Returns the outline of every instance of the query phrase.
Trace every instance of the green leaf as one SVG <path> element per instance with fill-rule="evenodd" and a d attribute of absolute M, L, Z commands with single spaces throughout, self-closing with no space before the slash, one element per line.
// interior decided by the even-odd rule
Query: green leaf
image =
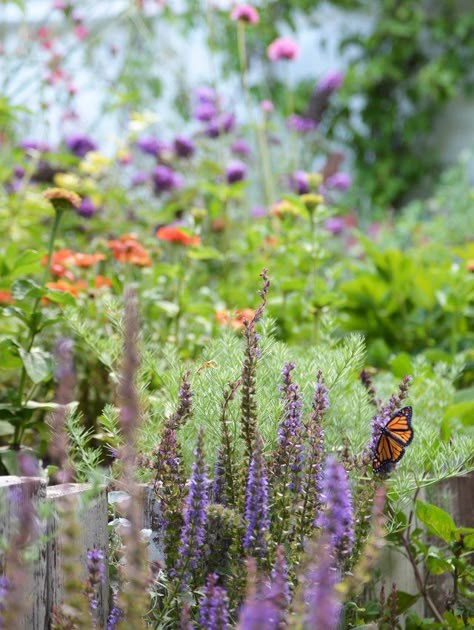
<path fill-rule="evenodd" d="M 10 435 L 12 434 L 14 430 L 14 426 L 10 423 L 6 421 L 2 420 L 0 420 L 0 436 L 5 436 Z"/>
<path fill-rule="evenodd" d="M 187 256 L 192 259 L 203 260 L 222 259 L 223 255 L 217 250 L 209 246 L 202 246 L 204 247 L 199 247 L 191 249 L 187 252 Z"/>
<path fill-rule="evenodd" d="M 465 426 L 469 426 L 474 425 L 474 400 L 470 401 L 459 402 L 453 405 L 450 405 L 446 410 L 444 416 L 444 420 L 449 420 L 453 418 L 459 419 Z"/>
<path fill-rule="evenodd" d="M 464 545 L 468 550 L 474 549 L 474 534 L 470 534 L 470 535 L 464 537 Z"/>
<path fill-rule="evenodd" d="M 416 507 L 416 512 L 417 516 L 425 525 L 429 532 L 439 537 L 446 542 L 452 542 L 454 539 L 456 527 L 455 523 L 451 516 L 444 510 L 434 505 L 417 500 Z"/>
<path fill-rule="evenodd" d="M 51 301 L 56 303 L 70 306 L 74 306 L 76 303 L 76 298 L 72 294 L 68 292 L 55 289 L 50 289 L 45 292 L 45 296 Z"/>
<path fill-rule="evenodd" d="M 471 388 L 467 388 L 459 390 L 454 394 L 453 399 L 455 403 L 474 401 L 474 387 L 469 387 Z"/>
<path fill-rule="evenodd" d="M 390 366 L 393 374 L 397 377 L 402 378 L 406 375 L 413 374 L 414 370 L 412 360 L 409 354 L 402 352 L 390 360 Z"/>
<path fill-rule="evenodd" d="M 34 281 L 30 279 L 19 279 L 13 283 L 12 288 L 12 297 L 19 300 L 23 299 L 26 297 L 40 297 L 44 295 L 45 291 L 43 288 Z"/>
<path fill-rule="evenodd" d="M 397 614 L 402 614 L 407 610 L 420 598 L 420 594 L 412 594 L 402 591 L 397 591 Z"/>
<path fill-rule="evenodd" d="M 18 351 L 26 371 L 31 380 L 36 384 L 46 380 L 50 375 L 52 371 L 52 364 L 50 355 L 39 348 L 32 348 L 30 352 L 19 346 Z"/>

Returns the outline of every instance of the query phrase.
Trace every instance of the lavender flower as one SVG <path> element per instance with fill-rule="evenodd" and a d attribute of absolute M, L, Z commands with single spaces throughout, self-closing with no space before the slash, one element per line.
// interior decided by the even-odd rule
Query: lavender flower
<path fill-rule="evenodd" d="M 175 138 L 174 143 L 174 149 L 176 153 L 179 157 L 186 158 L 190 157 L 194 154 L 195 150 L 195 145 L 191 139 L 183 135 L 180 135 Z"/>
<path fill-rule="evenodd" d="M 341 610 L 341 605 L 335 587 L 337 583 L 337 572 L 333 565 L 330 550 L 330 545 L 323 538 L 317 548 L 317 553 L 305 576 L 305 599 L 308 607 L 305 627 L 317 629 L 334 630 L 339 627 L 339 621 Z"/>
<path fill-rule="evenodd" d="M 156 192 L 161 192 L 170 191 L 182 187 L 184 181 L 182 176 L 166 165 L 160 164 L 153 170 L 152 176 Z"/>
<path fill-rule="evenodd" d="M 301 479 L 304 462 L 304 449 L 302 439 L 302 423 L 301 421 L 303 405 L 298 385 L 292 383 L 287 386 L 285 393 L 285 410 L 283 420 L 278 430 L 278 436 L 277 447 L 274 459 L 274 474 L 283 478 L 284 488 L 280 491 L 284 492 L 287 487 L 293 494 L 298 494 L 301 489 Z"/>
<path fill-rule="evenodd" d="M 89 603 L 91 611 L 96 611 L 98 606 L 97 593 L 98 587 L 105 581 L 105 555 L 102 550 L 94 548 L 87 552 L 87 563 L 88 577 L 86 587 L 86 593 L 89 599 Z"/>
<path fill-rule="evenodd" d="M 322 528 L 324 533 L 328 535 L 330 542 L 341 557 L 351 553 L 354 542 L 354 520 L 352 504 L 352 498 L 347 473 L 343 466 L 331 457 L 327 457 L 321 491 L 321 501 L 324 505 L 324 509 L 320 513 L 315 522 L 316 526 Z"/>
<path fill-rule="evenodd" d="M 306 172 L 298 170 L 291 175 L 290 180 L 290 185 L 292 189 L 295 192 L 300 195 L 305 194 L 310 192 L 310 186 L 308 176 Z"/>
<path fill-rule="evenodd" d="M 241 138 L 238 138 L 232 143 L 231 148 L 232 152 L 237 155 L 242 157 L 246 157 L 250 154 L 251 150 L 250 146 L 247 141 Z"/>
<path fill-rule="evenodd" d="M 310 118 L 305 117 L 295 113 L 288 117 L 287 122 L 288 127 L 292 130 L 301 133 L 305 133 L 316 129 L 317 125 L 315 121 Z"/>
<path fill-rule="evenodd" d="M 198 441 L 194 454 L 195 458 L 189 483 L 189 490 L 183 516 L 184 524 L 181 536 L 181 543 L 177 568 L 181 575 L 182 587 L 186 584 L 191 569 L 196 569 L 202 556 L 205 540 L 206 523 L 207 519 L 206 509 L 208 505 L 208 480 L 203 448 L 203 431 L 199 430 Z"/>
<path fill-rule="evenodd" d="M 223 587 L 217 586 L 218 574 L 211 573 L 208 577 L 201 601 L 199 611 L 199 622 L 201 626 L 207 630 L 226 630 L 229 626 L 229 602 L 226 591 Z"/>
<path fill-rule="evenodd" d="M 72 153 L 81 158 L 85 156 L 88 152 L 97 150 L 97 146 L 95 142 L 90 138 L 84 134 L 77 133 L 79 134 L 73 134 L 65 138 L 65 143 L 68 148 Z"/>
<path fill-rule="evenodd" d="M 107 630 L 116 630 L 118 622 L 119 622 L 123 615 L 123 612 L 117 604 L 116 595 L 113 599 L 114 604 L 109 614 L 107 622 Z"/>
<path fill-rule="evenodd" d="M 226 170 L 226 179 L 229 184 L 235 183 L 241 181 L 245 179 L 247 170 L 246 166 L 243 162 L 235 160 L 229 163 Z"/>
<path fill-rule="evenodd" d="M 260 435 L 256 432 L 253 454 L 249 466 L 247 484 L 245 496 L 245 508 L 244 512 L 245 526 L 245 532 L 243 540 L 243 546 L 245 551 L 252 555 L 264 557 L 267 550 L 267 538 L 269 529 L 268 504 L 268 485 L 266 469 L 263 451 L 263 445 Z"/>
<path fill-rule="evenodd" d="M 280 611 L 280 623 L 283 623 L 286 615 L 286 613 L 291 601 L 291 592 L 288 573 L 288 565 L 285 557 L 283 545 L 278 545 L 276 552 L 276 559 L 271 574 L 271 584 L 269 592 L 269 596 L 277 605 Z"/>
<path fill-rule="evenodd" d="M 183 376 L 181 386 L 178 395 L 178 405 L 176 410 L 166 423 L 175 430 L 182 426 L 192 416 L 192 401 L 194 393 L 191 387 L 191 383 L 189 379 L 190 371 L 186 370 Z"/>
<path fill-rule="evenodd" d="M 88 218 L 92 217 L 93 215 L 97 213 L 98 209 L 96 205 L 92 201 L 89 197 L 83 197 L 80 205 L 77 209 L 77 213 L 81 216 Z"/>

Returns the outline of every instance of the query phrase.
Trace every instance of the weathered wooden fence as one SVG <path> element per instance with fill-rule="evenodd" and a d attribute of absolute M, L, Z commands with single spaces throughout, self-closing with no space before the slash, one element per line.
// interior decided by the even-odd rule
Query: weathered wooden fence
<path fill-rule="evenodd" d="M 47 488 L 45 482 L 39 478 L 6 476 L 0 478 L 0 541 L 7 542 L 14 539 L 20 526 L 21 512 L 18 508 L 29 496 L 37 514 L 34 535 L 37 552 L 28 572 L 28 579 L 24 586 L 24 596 L 28 601 L 23 619 L 18 619 L 15 630 L 48 630 L 50 624 L 53 607 L 61 602 L 69 558 L 65 558 L 58 534 L 69 514 L 74 516 L 70 523 L 74 534 L 73 545 L 68 554 L 74 553 L 83 581 L 87 573 L 87 552 L 92 549 L 102 549 L 107 565 L 108 543 L 108 501 L 105 489 L 95 488 L 88 484 L 64 484 Z M 449 496 L 444 506 L 449 509 L 460 525 L 474 526 L 474 474 L 466 477 L 445 482 L 436 491 L 436 496 Z M 413 593 L 417 590 L 411 567 L 401 554 L 387 550 L 382 558 L 385 583 L 388 589 L 394 581 L 400 590 Z M 157 508 L 151 487 L 141 486 L 143 509 L 143 528 L 154 530 L 150 540 L 150 560 L 161 559 L 160 542 L 156 537 Z M 108 576 L 106 575 L 99 594 L 98 614 L 101 625 L 105 629 L 109 606 L 109 591 Z M 439 584 L 438 600 L 445 596 L 446 582 L 446 577 Z M 423 604 L 419 601 L 417 613 L 423 615 Z"/>

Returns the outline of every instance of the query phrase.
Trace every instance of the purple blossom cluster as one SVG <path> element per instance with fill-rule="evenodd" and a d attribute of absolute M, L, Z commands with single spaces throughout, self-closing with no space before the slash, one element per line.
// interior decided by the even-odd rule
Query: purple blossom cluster
<path fill-rule="evenodd" d="M 222 587 L 217 585 L 218 579 L 218 575 L 213 573 L 208 576 L 201 600 L 199 611 L 199 622 L 201 626 L 207 630 L 227 630 L 229 627 L 229 602 L 226 590 Z"/>
<path fill-rule="evenodd" d="M 314 554 L 314 559 L 305 575 L 305 602 L 307 602 L 307 610 L 305 627 L 317 629 L 334 630 L 339 627 L 339 622 L 342 606 L 335 588 L 338 581 L 338 574 L 333 564 L 331 553 L 331 547 L 323 536 Z"/>
<path fill-rule="evenodd" d="M 328 537 L 331 544 L 340 557 L 350 554 L 354 543 L 354 521 L 352 499 L 347 473 L 343 466 L 332 457 L 328 457 L 326 461 L 322 483 L 320 499 L 323 506 L 316 520 L 315 525 L 323 530 Z"/>
<path fill-rule="evenodd" d="M 203 447 L 203 434 L 200 430 L 194 455 L 195 455 L 183 517 L 184 524 L 181 536 L 181 542 L 177 570 L 181 578 L 182 585 L 186 584 L 190 571 L 196 569 L 203 553 L 206 531 L 207 514 L 206 510 L 209 502 L 209 482 Z"/>
<path fill-rule="evenodd" d="M 256 432 L 254 450 L 249 466 L 245 498 L 244 521 L 245 519 L 245 531 L 243 539 L 243 547 L 246 552 L 256 556 L 265 556 L 267 549 L 267 540 L 270 522 L 268 512 L 268 482 L 262 442 L 260 435 Z"/>

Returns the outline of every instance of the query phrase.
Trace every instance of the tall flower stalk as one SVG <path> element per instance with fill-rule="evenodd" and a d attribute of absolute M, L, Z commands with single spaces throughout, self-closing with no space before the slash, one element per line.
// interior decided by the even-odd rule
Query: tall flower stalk
<path fill-rule="evenodd" d="M 244 520 L 245 518 L 245 531 L 243 541 L 243 547 L 246 553 L 253 556 L 262 558 L 266 556 L 267 550 L 269 526 L 268 489 L 268 484 L 266 468 L 263 450 L 263 444 L 260 435 L 257 433 L 255 437 L 255 442 L 254 451 L 249 465 L 245 501 Z"/>

